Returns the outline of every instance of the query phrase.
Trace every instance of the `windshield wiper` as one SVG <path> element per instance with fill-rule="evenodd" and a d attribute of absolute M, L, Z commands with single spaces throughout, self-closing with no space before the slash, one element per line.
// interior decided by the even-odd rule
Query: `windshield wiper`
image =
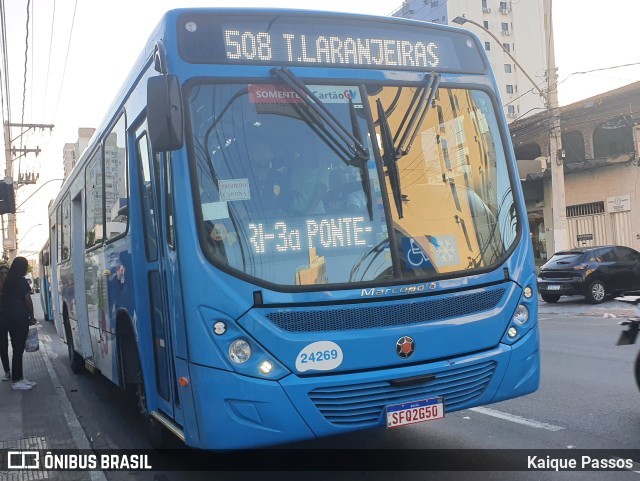
<path fill-rule="evenodd" d="M 368 149 L 362 144 L 361 140 L 355 137 L 331 112 L 324 103 L 319 100 L 295 74 L 285 67 L 272 69 L 271 74 L 279 78 L 301 98 L 305 103 L 344 144 L 354 156 L 354 160 L 368 160 L 370 156 Z M 336 141 L 335 136 L 331 140 Z"/>
<path fill-rule="evenodd" d="M 349 109 L 351 125 L 351 132 L 347 129 L 339 119 L 335 117 L 325 104 L 316 97 L 301 80 L 286 67 L 272 69 L 271 74 L 279 78 L 304 101 L 314 115 L 304 115 L 310 123 L 321 131 L 317 132 L 320 137 L 342 159 L 345 164 L 358 167 L 360 171 L 363 191 L 366 197 L 367 208 L 370 220 L 373 220 L 372 195 L 368 171 L 367 162 L 370 158 L 369 150 L 362 144 L 362 137 L 357 116 L 352 100 L 349 98 Z"/>
<path fill-rule="evenodd" d="M 397 163 L 398 157 L 394 145 L 387 117 L 380 99 L 378 98 L 376 101 L 379 124 L 380 126 L 381 140 L 384 152 L 382 158 L 389 180 L 399 218 L 403 218 L 402 195 L 398 168 Z"/>
<path fill-rule="evenodd" d="M 394 145 L 400 136 L 400 140 L 395 149 L 398 158 L 408 154 L 415 139 L 419 131 L 437 92 L 440 81 L 440 76 L 431 72 L 425 79 L 425 85 L 417 90 L 412 99 L 409 107 L 394 137 Z M 406 129 L 402 130 L 408 118 Z"/>
<path fill-rule="evenodd" d="M 370 221 L 373 221 L 373 208 L 372 195 L 368 169 L 367 163 L 368 157 L 365 159 L 360 159 L 359 166 L 362 187 L 366 197 L 367 210 L 368 212 Z M 349 100 L 350 119 L 352 126 L 352 131 L 354 136 L 358 139 L 362 139 L 362 137 L 356 112 L 351 98 Z"/>
<path fill-rule="evenodd" d="M 384 152 L 383 157 L 383 162 L 388 174 L 391 188 L 399 218 L 403 218 L 403 198 L 397 161 L 409 152 L 426 116 L 436 94 L 440 80 L 440 76 L 432 73 L 425 80 L 425 85 L 416 91 L 395 135 L 392 137 L 387 115 L 380 99 L 376 100 L 378 115 L 378 120 Z M 397 138 L 401 139 L 396 147 Z"/>

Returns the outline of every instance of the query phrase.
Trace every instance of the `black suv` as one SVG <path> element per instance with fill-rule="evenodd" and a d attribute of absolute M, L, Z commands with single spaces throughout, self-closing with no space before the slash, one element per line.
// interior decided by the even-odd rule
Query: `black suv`
<path fill-rule="evenodd" d="M 583 295 L 591 303 L 599 303 L 604 301 L 607 295 L 640 290 L 640 253 L 633 249 L 621 246 L 603 246 L 599 247 L 579 248 L 558 252 L 541 268 L 537 281 L 538 289 L 543 300 L 549 303 L 556 303 L 562 295 Z"/>

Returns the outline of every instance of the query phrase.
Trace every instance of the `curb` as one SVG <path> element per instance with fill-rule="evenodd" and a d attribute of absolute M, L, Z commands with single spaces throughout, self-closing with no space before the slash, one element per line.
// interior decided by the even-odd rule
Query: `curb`
<path fill-rule="evenodd" d="M 55 391 L 72 435 L 73 439 L 76 444 L 78 449 L 92 450 L 91 445 L 86 435 L 59 379 L 53 367 L 48 355 L 52 352 L 45 343 L 41 339 L 40 345 L 45 363 L 50 376 L 53 382 Z M 105 473 L 101 470 L 93 470 L 89 472 L 92 481 L 107 481 Z"/>

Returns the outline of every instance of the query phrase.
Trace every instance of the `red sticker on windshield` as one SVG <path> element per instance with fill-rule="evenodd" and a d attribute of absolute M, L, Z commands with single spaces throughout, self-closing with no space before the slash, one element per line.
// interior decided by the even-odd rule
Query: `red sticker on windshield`
<path fill-rule="evenodd" d="M 258 104 L 280 104 L 303 103 L 303 99 L 299 97 L 296 93 L 283 86 L 268 84 L 248 84 L 249 94 L 249 99 L 251 103 Z"/>

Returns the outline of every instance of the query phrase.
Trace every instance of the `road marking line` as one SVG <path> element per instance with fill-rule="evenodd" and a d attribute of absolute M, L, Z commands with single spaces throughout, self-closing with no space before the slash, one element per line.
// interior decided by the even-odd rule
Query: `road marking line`
<path fill-rule="evenodd" d="M 506 413 L 504 413 L 494 409 L 482 407 L 478 407 L 469 409 L 472 411 L 487 415 L 501 419 L 531 427 L 541 429 L 545 429 L 551 431 L 559 431 L 565 429 L 564 427 L 554 425 Z"/>

